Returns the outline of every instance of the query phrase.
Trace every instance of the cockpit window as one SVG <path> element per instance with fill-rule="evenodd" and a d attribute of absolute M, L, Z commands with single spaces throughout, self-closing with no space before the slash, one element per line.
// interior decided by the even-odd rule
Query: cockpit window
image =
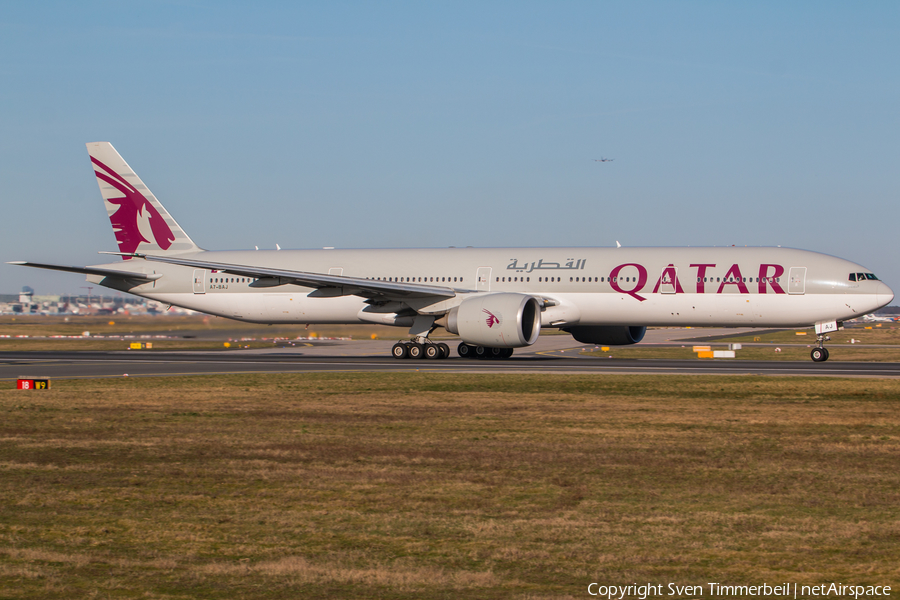
<path fill-rule="evenodd" d="M 878 281 L 879 279 L 872 273 L 849 273 L 849 281 L 862 281 L 869 280 Z"/>

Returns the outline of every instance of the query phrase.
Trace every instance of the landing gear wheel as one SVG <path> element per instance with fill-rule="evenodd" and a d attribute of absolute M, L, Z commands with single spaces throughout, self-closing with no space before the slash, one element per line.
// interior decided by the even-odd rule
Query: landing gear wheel
<path fill-rule="evenodd" d="M 395 359 L 406 359 L 409 355 L 409 351 L 405 343 L 398 342 L 393 346 L 391 351 L 392 355 Z"/>
<path fill-rule="evenodd" d="M 462 358 L 474 358 L 474 351 L 475 347 L 465 343 L 464 341 L 458 345 L 457 349 L 458 355 Z"/>
<path fill-rule="evenodd" d="M 419 359 L 424 358 L 424 349 L 422 345 L 417 343 L 411 343 L 408 348 L 409 358 L 414 359 Z"/>
<path fill-rule="evenodd" d="M 483 346 L 478 345 L 474 349 L 474 357 L 478 359 L 485 359 L 489 358 L 489 349 Z"/>
<path fill-rule="evenodd" d="M 505 358 L 505 349 L 501 348 L 488 348 L 488 357 L 491 359 L 498 359 Z"/>
<path fill-rule="evenodd" d="M 811 352 L 811 357 L 814 362 L 823 362 L 828 360 L 829 354 L 828 350 L 824 347 L 820 348 L 816 347 Z"/>
<path fill-rule="evenodd" d="M 441 351 L 440 359 L 445 359 L 450 357 L 450 353 L 451 351 L 449 345 L 445 343 L 440 343 L 436 345 L 438 345 Z"/>
<path fill-rule="evenodd" d="M 424 350 L 425 358 L 430 359 L 438 359 L 442 358 L 442 351 L 438 345 L 434 344 L 428 344 L 424 346 Z"/>
<path fill-rule="evenodd" d="M 501 358 L 506 359 L 510 358 L 513 354 L 515 349 L 511 348 L 505 348 L 504 351 L 503 356 L 502 354 Z"/>

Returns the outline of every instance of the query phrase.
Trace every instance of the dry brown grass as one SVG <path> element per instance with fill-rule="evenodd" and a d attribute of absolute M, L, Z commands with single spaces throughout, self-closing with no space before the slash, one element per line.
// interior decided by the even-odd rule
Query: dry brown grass
<path fill-rule="evenodd" d="M 832 344 L 850 344 L 852 339 L 857 339 L 857 343 L 872 344 L 900 345 L 900 323 L 894 322 L 886 322 L 882 323 L 863 323 L 848 325 L 842 330 L 829 334 Z M 761 342 L 810 344 L 815 342 L 815 333 L 813 329 L 787 330 L 763 334 L 746 334 L 718 341 L 725 342 L 729 341 L 744 342 L 761 341 Z M 806 335 L 797 335 L 797 332 L 806 333 Z M 703 336 L 701 328 L 698 334 Z"/>
<path fill-rule="evenodd" d="M 284 336 L 291 337 L 306 336 L 313 332 L 324 337 L 351 337 L 368 339 L 372 334 L 394 338 L 405 330 L 391 327 L 372 325 L 310 325 L 308 329 L 303 325 L 276 325 L 270 326 L 199 314 L 191 315 L 164 315 L 148 316 L 144 315 L 66 316 L 41 315 L 0 316 L 0 335 L 27 335 L 31 336 L 80 335 L 84 331 L 88 331 L 93 335 L 158 335 L 169 334 L 177 336 L 186 332 L 214 335 L 220 332 L 235 332 L 241 335 L 265 337 Z"/>
<path fill-rule="evenodd" d="M 48 393 L 0 389 L 0 596 L 13 598 L 131 597 L 139 598 L 548 598 L 585 597 L 587 583 L 678 582 L 682 584 L 840 581 L 895 585 L 900 581 L 900 410 L 900 381 L 725 377 L 361 374 L 344 376 L 317 374 L 56 382 Z"/>
<path fill-rule="evenodd" d="M 294 348 L 303 346 L 307 342 L 298 340 L 252 341 L 232 341 L 227 348 L 223 341 L 139 339 L 104 339 L 87 338 L 83 339 L 0 339 L 0 352 L 114 352 L 129 351 L 131 342 L 152 342 L 152 349 L 142 348 L 141 353 L 151 353 L 163 351 L 220 351 L 224 352 L 242 349 Z"/>
<path fill-rule="evenodd" d="M 593 350 L 594 346 L 584 346 L 590 351 L 580 353 L 602 359 L 662 359 L 685 360 L 713 360 L 711 359 L 700 359 L 689 344 L 684 347 L 645 346 L 639 345 L 634 346 L 612 347 L 607 351 Z M 811 361 L 810 352 L 814 345 L 797 346 L 780 344 L 774 344 L 765 346 L 744 345 L 736 354 L 735 359 L 740 360 Z M 841 361 L 860 362 L 900 362 L 900 347 L 892 348 L 869 348 L 858 346 L 840 346 L 828 345 L 831 362 Z M 723 344 L 711 346 L 715 350 L 727 350 L 727 346 Z M 564 356 L 569 352 L 560 354 Z"/>
<path fill-rule="evenodd" d="M 831 361 L 878 362 L 900 362 L 900 324 L 884 323 L 882 327 L 865 328 L 861 326 L 854 326 L 830 335 L 831 339 L 827 344 Z M 736 359 L 745 360 L 810 361 L 810 350 L 815 346 L 816 337 L 812 329 L 778 331 L 769 333 L 741 335 L 711 341 L 713 349 L 727 349 L 726 344 L 734 342 L 743 344 L 742 349 L 737 351 Z M 694 342 L 683 342 L 683 348 L 677 345 L 653 346 L 641 344 L 631 346 L 611 347 L 609 351 L 595 350 L 593 345 L 585 345 L 586 353 L 601 358 L 614 358 L 695 359 L 700 360 L 692 350 L 693 345 L 706 345 L 704 341 Z M 684 334 L 702 338 L 705 330 L 700 327 Z M 887 347 L 866 347 L 881 345 Z M 797 336 L 797 332 L 807 334 Z"/>

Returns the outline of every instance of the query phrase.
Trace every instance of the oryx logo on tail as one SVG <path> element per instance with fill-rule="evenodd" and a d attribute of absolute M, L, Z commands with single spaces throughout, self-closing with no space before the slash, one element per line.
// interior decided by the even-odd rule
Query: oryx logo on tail
<path fill-rule="evenodd" d="M 106 198 L 107 202 L 119 207 L 110 217 L 119 247 L 119 251 L 129 253 L 136 252 L 141 243 L 154 244 L 163 250 L 167 250 L 175 240 L 175 236 L 163 217 L 142 193 L 111 168 L 92 156 L 91 160 L 95 167 L 95 173 L 98 179 L 112 186 L 125 196 L 118 198 Z"/>
<path fill-rule="evenodd" d="M 492 313 L 486 309 L 483 309 L 482 313 L 483 312 L 487 314 L 488 316 L 486 320 L 486 323 L 489 328 L 492 328 L 494 324 L 500 324 L 500 319 Z"/>

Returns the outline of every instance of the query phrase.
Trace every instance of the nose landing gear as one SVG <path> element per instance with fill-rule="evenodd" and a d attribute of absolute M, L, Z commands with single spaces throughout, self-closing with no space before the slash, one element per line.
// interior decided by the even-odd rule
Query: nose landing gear
<path fill-rule="evenodd" d="M 811 357 L 814 362 L 823 362 L 828 360 L 829 354 L 828 350 L 823 347 L 815 347 L 811 352 Z"/>
<path fill-rule="evenodd" d="M 816 342 L 816 347 L 811 350 L 811 359 L 815 362 L 822 362 L 827 361 L 829 357 L 829 353 L 825 346 L 825 342 L 831 340 L 827 333 L 838 331 L 843 329 L 843 323 L 839 321 L 827 321 L 821 322 L 815 324 Z"/>
<path fill-rule="evenodd" d="M 815 362 L 823 362 L 828 360 L 829 356 L 828 350 L 824 346 L 825 341 L 829 341 L 830 337 L 823 334 L 817 334 L 817 346 L 811 350 L 811 359 Z"/>

